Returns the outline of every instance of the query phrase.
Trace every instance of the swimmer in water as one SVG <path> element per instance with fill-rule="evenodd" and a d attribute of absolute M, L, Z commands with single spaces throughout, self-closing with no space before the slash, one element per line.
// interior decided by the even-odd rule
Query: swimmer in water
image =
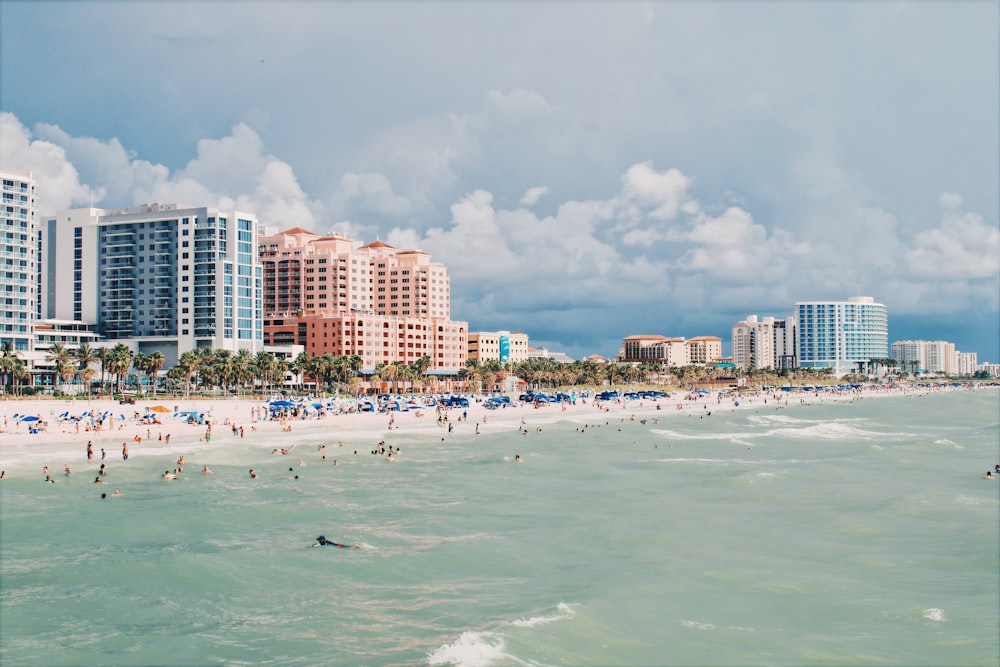
<path fill-rule="evenodd" d="M 360 545 L 349 545 L 338 543 L 328 540 L 322 534 L 316 538 L 317 544 L 312 545 L 313 547 L 326 546 L 330 546 L 342 548 L 352 548 L 356 549 L 360 548 Z"/>
<path fill-rule="evenodd" d="M 213 470 L 212 472 L 206 464 L 205 466 L 203 466 L 202 472 L 206 474 L 212 474 L 213 472 Z"/>
<path fill-rule="evenodd" d="M 116 497 L 124 495 L 120 492 L 120 491 L 119 487 L 118 489 L 117 487 L 114 492 L 111 495 Z"/>

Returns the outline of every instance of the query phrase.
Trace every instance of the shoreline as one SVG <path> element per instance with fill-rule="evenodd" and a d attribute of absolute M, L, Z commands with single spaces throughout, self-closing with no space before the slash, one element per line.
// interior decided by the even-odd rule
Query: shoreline
<path fill-rule="evenodd" d="M 267 405 L 261 400 L 222 398 L 175 401 L 181 412 L 211 413 L 212 441 L 205 443 L 206 425 L 190 425 L 166 412 L 157 424 L 138 423 L 133 415 L 143 415 L 154 405 L 174 404 L 175 400 L 141 400 L 132 405 L 121 405 L 111 399 L 89 401 L 50 399 L 0 401 L 0 467 L 8 478 L 40 474 L 41 466 L 48 466 L 52 474 L 62 471 L 64 465 L 80 466 L 100 463 L 99 450 L 107 448 L 110 459 L 120 461 L 121 446 L 127 442 L 131 457 L 165 453 L 187 446 L 210 450 L 232 443 L 233 428 L 244 428 L 243 444 L 252 446 L 259 439 L 262 447 L 272 447 L 276 440 L 327 437 L 332 441 L 351 441 L 352 447 L 369 448 L 391 433 L 396 440 L 400 436 L 450 435 L 447 428 L 438 424 L 438 409 L 426 408 L 421 411 L 380 413 L 358 412 L 255 422 L 254 409 Z M 585 423 L 610 417 L 669 420 L 684 416 L 706 416 L 712 412 L 767 408 L 790 409 L 804 404 L 833 403 L 888 397 L 913 396 L 941 392 L 981 391 L 966 385 L 957 387 L 904 387 L 789 394 L 779 391 L 729 396 L 703 395 L 692 401 L 691 395 L 677 392 L 666 398 L 596 403 L 590 397 L 571 404 L 552 404 L 542 407 L 519 405 L 492 410 L 485 409 L 481 395 L 466 408 L 441 408 L 449 423 L 455 424 L 455 437 L 524 427 L 532 429 L 564 420 Z M 57 416 L 65 412 L 77 416 L 88 410 L 96 414 L 110 413 L 109 426 L 99 431 L 87 430 L 82 422 L 60 421 Z M 14 420 L 13 415 L 38 415 L 45 431 L 29 434 L 29 425 Z M 85 453 L 88 440 L 95 448 L 95 461 L 88 461 Z"/>

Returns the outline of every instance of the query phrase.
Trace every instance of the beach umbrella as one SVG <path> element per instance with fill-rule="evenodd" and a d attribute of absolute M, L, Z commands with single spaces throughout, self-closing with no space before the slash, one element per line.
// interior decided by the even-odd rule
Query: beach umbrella
<path fill-rule="evenodd" d="M 69 411 L 65 411 L 61 413 L 58 416 L 59 419 L 64 419 L 69 417 Z"/>
<path fill-rule="evenodd" d="M 156 405 L 149 408 L 151 411 L 159 413 L 168 413 L 173 411 L 169 408 L 161 405 Z"/>
<path fill-rule="evenodd" d="M 119 415 L 119 419 L 123 421 L 126 420 L 126 417 L 123 413 Z"/>
<path fill-rule="evenodd" d="M 39 421 L 39 417 L 30 415 L 21 418 L 21 421 L 26 422 L 30 422 Z"/>

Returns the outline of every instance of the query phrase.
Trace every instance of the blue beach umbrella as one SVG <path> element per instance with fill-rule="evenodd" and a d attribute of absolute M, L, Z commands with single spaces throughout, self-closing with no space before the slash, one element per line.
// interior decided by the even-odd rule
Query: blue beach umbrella
<path fill-rule="evenodd" d="M 30 415 L 21 418 L 21 421 L 26 422 L 32 422 L 39 421 L 39 417 Z"/>

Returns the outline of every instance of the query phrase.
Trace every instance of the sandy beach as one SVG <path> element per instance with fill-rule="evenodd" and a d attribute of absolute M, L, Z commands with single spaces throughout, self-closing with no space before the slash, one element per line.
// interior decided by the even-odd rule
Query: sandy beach
<path fill-rule="evenodd" d="M 438 423 L 438 411 L 432 407 L 417 411 L 381 413 L 317 413 L 280 420 L 265 419 L 265 401 L 241 399 L 141 400 L 132 405 L 120 405 L 117 401 L 15 400 L 0 402 L 0 465 L 7 477 L 38 473 L 46 465 L 54 473 L 63 471 L 63 465 L 84 465 L 87 442 L 91 442 L 99 460 L 101 448 L 113 459 L 120 459 L 122 445 L 128 443 L 130 457 L 191 445 L 203 446 L 211 423 L 211 446 L 222 446 L 240 436 L 251 444 L 258 435 L 273 434 L 261 440 L 273 444 L 275 434 L 282 432 L 290 446 L 300 439 L 340 441 L 354 448 L 367 449 L 377 444 L 388 433 L 422 435 L 437 433 L 448 436 L 447 423 Z M 591 398 L 578 399 L 575 404 L 519 405 L 493 410 L 486 409 L 480 400 L 471 400 L 468 408 L 442 408 L 441 414 L 456 432 L 493 432 L 523 428 L 529 432 L 560 420 L 572 420 L 584 424 L 613 419 L 671 419 L 683 416 L 704 418 L 714 411 L 756 409 L 788 409 L 800 405 L 922 393 L 932 389 L 903 387 L 834 392 L 800 393 L 769 392 L 750 395 L 692 395 L 675 390 L 668 398 L 597 403 Z M 204 424 L 192 424 L 170 413 L 151 413 L 153 406 L 164 406 L 206 415 Z M 87 412 L 97 416 L 108 414 L 100 430 L 90 429 L 87 418 L 75 422 L 58 417 L 66 413 L 77 416 Z M 147 424 L 136 418 L 156 414 L 160 423 Z M 22 422 L 16 416 L 38 416 L 38 422 Z M 33 424 L 39 424 L 38 432 L 32 433 Z"/>

